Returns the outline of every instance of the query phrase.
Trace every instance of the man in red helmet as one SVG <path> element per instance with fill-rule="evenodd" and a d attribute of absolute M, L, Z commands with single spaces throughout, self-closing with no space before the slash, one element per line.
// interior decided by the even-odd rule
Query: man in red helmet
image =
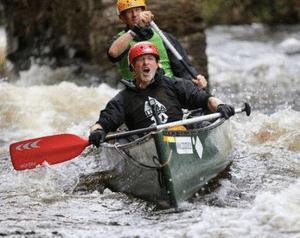
<path fill-rule="evenodd" d="M 128 85 L 112 99 L 108 103 L 105 109 L 101 111 L 98 121 L 91 127 L 89 139 L 90 143 L 98 147 L 104 140 L 108 132 L 114 131 L 124 123 L 131 130 L 148 127 L 154 124 L 162 124 L 174 121 L 181 120 L 183 115 L 182 108 L 191 109 L 203 108 L 212 112 L 218 111 L 227 119 L 235 113 L 234 108 L 222 102 L 205 91 L 197 87 L 190 81 L 175 77 L 171 78 L 165 75 L 160 67 L 159 61 L 160 59 L 160 54 L 157 48 L 153 43 L 145 41 L 137 43 L 130 49 L 128 57 L 129 70 L 133 71 L 134 77 L 133 86 Z"/>
<path fill-rule="evenodd" d="M 146 9 L 146 5 L 145 0 L 117 0 L 117 6 L 118 14 L 120 19 L 126 26 L 126 28 L 113 38 L 107 53 L 109 60 L 116 64 L 120 72 L 122 78 L 130 82 L 133 78 L 132 72 L 130 72 L 127 66 L 127 58 L 130 47 L 134 44 L 141 41 L 149 41 L 155 44 L 160 52 L 161 66 L 164 70 L 165 74 L 170 77 L 173 76 L 193 80 L 185 68 L 181 63 L 165 45 L 161 37 L 148 25 L 153 18 L 152 12 Z M 170 34 L 163 32 L 179 53 L 190 68 L 192 72 L 196 75 L 196 71 L 187 56 L 186 52 L 178 41 Z M 204 88 L 208 85 L 205 77 L 200 74 L 193 81 L 198 87 Z"/>

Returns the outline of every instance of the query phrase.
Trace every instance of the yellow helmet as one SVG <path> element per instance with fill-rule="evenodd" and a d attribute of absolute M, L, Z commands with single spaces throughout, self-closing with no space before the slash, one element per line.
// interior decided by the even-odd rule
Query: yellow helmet
<path fill-rule="evenodd" d="M 117 1 L 117 5 L 118 15 L 122 14 L 121 13 L 121 12 L 125 11 L 125 10 L 137 7 L 142 7 L 146 8 L 145 0 L 119 0 Z"/>

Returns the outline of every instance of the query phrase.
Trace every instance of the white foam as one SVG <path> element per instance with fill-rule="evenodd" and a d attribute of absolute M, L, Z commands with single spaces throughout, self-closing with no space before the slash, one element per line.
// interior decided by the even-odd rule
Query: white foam
<path fill-rule="evenodd" d="M 278 192 L 263 192 L 257 196 L 252 207 L 253 208 L 220 208 L 204 206 L 201 220 L 196 224 L 189 227 L 186 236 L 190 238 L 197 237 L 245 237 L 249 238 L 264 237 L 299 237 L 300 231 L 300 181 L 298 178 L 298 181 L 290 186 L 288 188 Z M 288 234 L 288 236 L 283 235 Z"/>
<path fill-rule="evenodd" d="M 300 65 L 299 61 L 300 59 L 297 54 L 300 50 L 300 41 L 295 38 L 289 38 L 278 45 L 275 39 L 268 38 L 260 40 L 264 35 L 264 31 L 260 27 L 248 26 L 241 27 L 227 27 L 221 28 L 215 27 L 207 31 L 208 39 L 208 43 L 207 52 L 209 64 L 209 72 L 212 85 L 225 85 L 229 87 L 233 87 L 238 86 L 242 90 L 248 84 L 260 85 L 264 87 L 274 87 L 274 85 L 278 88 L 289 87 L 292 89 L 299 85 Z M 240 28 L 249 30 L 249 34 L 241 31 Z M 268 45 L 266 42 L 267 40 L 271 42 Z"/>
<path fill-rule="evenodd" d="M 295 54 L 300 53 L 300 40 L 299 40 L 295 38 L 290 38 L 285 40 L 279 44 L 279 47 L 284 53 L 289 54 Z"/>
<path fill-rule="evenodd" d="M 42 66 L 32 63 L 30 69 L 26 71 L 22 71 L 20 72 L 20 76 L 17 82 L 16 81 L 16 85 L 21 86 L 43 85 L 51 85 L 59 83 L 69 79 L 70 75 L 72 75 L 73 69 L 72 67 L 61 67 L 57 69 L 53 70 L 49 66 L 43 65 Z"/>
<path fill-rule="evenodd" d="M 3 137 L 7 139 L 15 137 L 14 139 L 36 136 L 41 136 L 54 133 L 65 132 L 87 133 L 88 127 L 94 123 L 98 118 L 100 110 L 104 107 L 108 100 L 119 91 L 104 84 L 94 87 L 82 87 L 70 82 L 63 82 L 59 84 L 47 86 L 43 85 L 39 86 L 38 85 L 29 87 L 19 86 L 6 83 L 0 84 L 0 99 L 1 103 L 0 114 L 0 121 L 3 128 Z M 11 131 L 12 127 L 15 130 Z"/>

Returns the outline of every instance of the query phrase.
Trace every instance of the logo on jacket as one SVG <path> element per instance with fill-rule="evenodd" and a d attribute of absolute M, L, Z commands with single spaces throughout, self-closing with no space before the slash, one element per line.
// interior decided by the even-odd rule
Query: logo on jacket
<path fill-rule="evenodd" d="M 153 120 L 153 124 L 158 124 L 155 116 L 154 113 L 156 114 L 158 119 L 159 119 L 161 124 L 167 123 L 168 119 L 168 115 L 166 114 L 167 110 L 165 106 L 154 98 L 150 97 L 148 97 L 148 101 L 145 102 L 144 109 L 145 114 L 148 119 L 149 117 L 152 122 Z"/>

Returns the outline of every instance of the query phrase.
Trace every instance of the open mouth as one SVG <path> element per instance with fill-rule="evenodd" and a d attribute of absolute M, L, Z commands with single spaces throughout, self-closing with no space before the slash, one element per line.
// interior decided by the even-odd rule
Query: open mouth
<path fill-rule="evenodd" d="M 150 73 L 150 68 L 146 67 L 144 68 L 143 69 L 143 73 L 147 75 Z"/>

